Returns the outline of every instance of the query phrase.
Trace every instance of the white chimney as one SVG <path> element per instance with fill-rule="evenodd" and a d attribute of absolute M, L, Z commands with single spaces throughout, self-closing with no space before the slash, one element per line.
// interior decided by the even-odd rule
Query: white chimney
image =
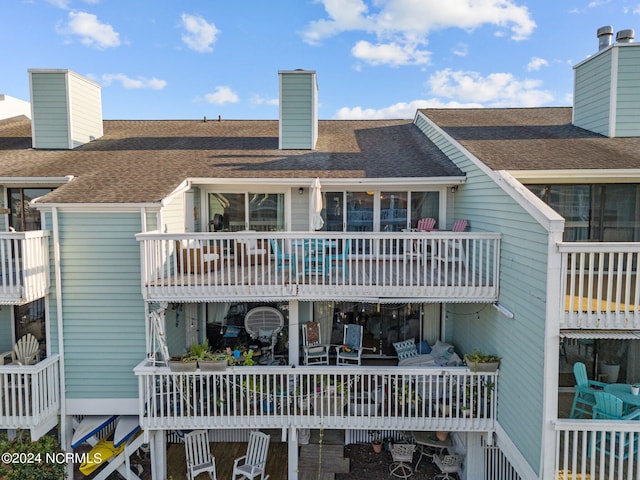
<path fill-rule="evenodd" d="M 597 31 L 597 36 L 599 40 L 599 50 L 606 48 L 612 44 L 613 30 L 613 26 L 602 26 Z"/>
<path fill-rule="evenodd" d="M 616 37 L 616 42 L 619 43 L 633 43 L 635 34 L 633 29 L 624 29 L 626 30 L 621 30 L 617 32 Z"/>

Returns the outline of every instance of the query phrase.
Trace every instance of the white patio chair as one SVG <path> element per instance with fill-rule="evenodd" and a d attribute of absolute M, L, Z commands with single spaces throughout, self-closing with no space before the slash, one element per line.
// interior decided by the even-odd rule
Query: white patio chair
<path fill-rule="evenodd" d="M 201 473 L 207 472 L 211 480 L 217 480 L 216 471 L 215 458 L 210 452 L 210 447 L 208 439 L 208 435 L 206 430 L 197 430 L 184 435 L 187 469 L 187 479 L 194 480 Z"/>
<path fill-rule="evenodd" d="M 433 457 L 433 461 L 440 470 L 441 473 L 435 475 L 435 478 L 446 480 L 451 480 L 454 478 L 449 474 L 459 474 L 464 457 L 465 456 L 457 454 L 445 454 L 441 455 L 437 455 Z"/>
<path fill-rule="evenodd" d="M 343 344 L 336 347 L 336 365 L 360 365 L 361 361 L 363 336 L 363 326 L 356 324 L 345 324 L 344 327 L 343 340 Z"/>
<path fill-rule="evenodd" d="M 396 443 L 392 445 L 391 452 L 393 462 L 389 465 L 389 475 L 397 478 L 406 479 L 413 475 L 413 469 L 411 465 L 413 459 L 413 455 L 416 448 L 416 444 L 402 443 Z"/>
<path fill-rule="evenodd" d="M 253 479 L 257 477 L 263 480 L 265 480 L 265 469 L 270 439 L 271 436 L 258 431 L 252 431 L 249 440 L 246 455 L 235 459 L 233 468 L 232 479 L 240 478 L 241 479 Z"/>
<path fill-rule="evenodd" d="M 330 345 L 323 344 L 321 340 L 321 334 L 319 324 L 316 322 L 308 322 L 303 325 L 303 342 L 304 364 L 307 365 L 311 364 L 318 365 L 329 365 L 329 351 Z"/>
<path fill-rule="evenodd" d="M 19 365 L 32 365 L 37 363 L 40 358 L 39 349 L 40 347 L 37 338 L 31 334 L 26 334 L 16 342 L 12 355 L 12 363 Z"/>

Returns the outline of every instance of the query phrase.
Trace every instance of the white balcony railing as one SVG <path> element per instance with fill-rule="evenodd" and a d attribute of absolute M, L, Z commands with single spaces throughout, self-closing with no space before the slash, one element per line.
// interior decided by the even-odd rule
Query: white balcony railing
<path fill-rule="evenodd" d="M 31 429 L 31 439 L 35 440 L 52 428 L 57 424 L 60 404 L 59 365 L 59 355 L 53 355 L 36 364 L 27 366 L 13 365 L 0 366 L 0 429 Z"/>
<path fill-rule="evenodd" d="M 497 298 L 500 234 L 436 232 L 430 233 L 400 233 L 237 232 L 233 233 L 199 233 L 175 235 L 153 233 L 139 234 L 143 267 L 143 290 L 147 299 L 162 301 L 188 301 L 197 297 L 199 301 L 262 297 L 266 298 L 335 299 L 337 294 L 343 298 L 386 297 L 421 299 L 435 301 L 458 299 L 478 301 L 493 301 Z"/>
<path fill-rule="evenodd" d="M 559 480 L 606 479 L 640 479 L 640 465 L 637 454 L 640 437 L 640 421 L 574 420 L 562 420 L 556 421 L 555 427 L 557 434 L 555 478 Z"/>
<path fill-rule="evenodd" d="M 561 317 L 560 328 L 607 329 L 640 329 L 640 285 L 637 281 L 637 274 L 640 270 L 640 243 L 561 243 L 558 248 L 562 256 L 561 278 L 566 280 L 562 282 L 564 303 L 564 313 Z"/>
<path fill-rule="evenodd" d="M 228 367 L 225 371 L 185 373 L 171 372 L 168 367 L 151 366 L 145 361 L 135 368 L 138 381 L 142 429 L 253 428 L 284 428 L 292 426 L 300 428 L 359 429 L 389 429 L 471 431 L 490 431 L 494 429 L 497 373 L 475 373 L 466 368 L 455 367 L 430 370 L 422 368 L 339 367 L 335 368 L 299 366 L 294 368 L 285 366 Z"/>
<path fill-rule="evenodd" d="M 0 304 L 24 304 L 45 296 L 49 287 L 49 231 L 30 231 L 28 232 L 10 232 L 0 233 Z"/>

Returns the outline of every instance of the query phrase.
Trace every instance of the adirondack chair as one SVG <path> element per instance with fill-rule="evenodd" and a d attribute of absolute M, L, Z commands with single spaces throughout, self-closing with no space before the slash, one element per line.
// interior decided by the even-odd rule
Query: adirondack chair
<path fill-rule="evenodd" d="M 436 220 L 433 218 L 422 218 L 418 220 L 417 225 L 416 231 L 426 232 L 430 232 L 431 231 L 435 228 Z"/>
<path fill-rule="evenodd" d="M 439 260 L 446 262 L 462 262 L 463 266 L 466 262 L 465 245 L 466 240 L 458 239 L 453 239 L 451 240 L 446 240 L 442 246 L 443 250 L 438 256 Z M 464 219 L 459 219 L 454 222 L 451 232 L 458 233 L 464 232 L 468 225 L 468 221 Z"/>
<path fill-rule="evenodd" d="M 621 399 L 610 393 L 602 391 L 595 391 L 593 394 L 596 402 L 593 408 L 593 419 L 621 420 L 627 421 L 632 420 L 638 420 L 640 417 L 640 409 L 636 409 L 625 415 L 623 412 L 624 403 Z M 598 432 L 596 435 L 595 450 L 598 452 L 604 450 L 608 457 L 611 453 L 616 458 L 620 458 L 620 443 L 623 442 L 623 453 L 622 458 L 625 459 L 630 455 L 629 447 L 632 434 L 633 436 L 633 454 L 637 454 L 639 435 L 635 432 L 617 432 L 613 434 L 609 433 Z M 589 456 L 591 452 L 589 448 Z"/>
<path fill-rule="evenodd" d="M 360 365 L 362 352 L 363 327 L 361 325 L 353 324 L 344 324 L 343 339 L 343 344 L 339 346 L 336 346 L 336 365 Z"/>
<path fill-rule="evenodd" d="M 247 451 L 245 455 L 234 460 L 232 479 L 240 478 L 251 479 L 258 477 L 265 480 L 265 468 L 267 459 L 270 437 L 271 436 L 258 431 L 252 431 L 248 442 Z"/>
<path fill-rule="evenodd" d="M 580 362 L 576 362 L 573 368 L 574 376 L 576 381 L 574 398 L 570 414 L 570 418 L 591 418 L 593 415 L 593 408 L 596 404 L 596 400 L 594 394 L 598 389 L 602 389 L 606 384 L 602 382 L 594 381 L 588 379 L 585 363 Z"/>
<path fill-rule="evenodd" d="M 36 363 L 40 360 L 39 349 L 39 343 L 36 337 L 31 334 L 26 334 L 17 341 L 12 352 L 12 363 L 19 365 L 31 365 Z"/>
<path fill-rule="evenodd" d="M 290 254 L 285 253 L 281 247 L 281 242 L 277 241 L 278 240 L 272 238 L 270 241 L 271 248 L 271 252 L 275 260 L 276 267 L 277 271 L 281 271 L 285 268 L 290 269 L 294 277 L 297 275 L 297 260 L 295 252 Z"/>
<path fill-rule="evenodd" d="M 326 256 L 325 267 L 325 273 L 328 275 L 332 269 L 341 268 L 343 276 L 346 276 L 348 264 L 347 260 L 349 255 L 351 242 L 349 239 L 344 240 L 340 239 L 335 241 L 335 246 L 330 248 L 329 252 Z"/>
<path fill-rule="evenodd" d="M 307 365 L 311 364 L 318 365 L 329 365 L 329 350 L 330 346 L 322 343 L 319 325 L 317 322 L 308 322 L 303 325 L 303 344 L 304 364 Z"/>
<path fill-rule="evenodd" d="M 207 431 L 205 430 L 196 430 L 184 435 L 185 448 L 187 468 L 187 476 L 189 480 L 194 480 L 201 473 L 207 472 L 211 480 L 217 480 L 215 458 L 210 452 L 210 448 Z"/>

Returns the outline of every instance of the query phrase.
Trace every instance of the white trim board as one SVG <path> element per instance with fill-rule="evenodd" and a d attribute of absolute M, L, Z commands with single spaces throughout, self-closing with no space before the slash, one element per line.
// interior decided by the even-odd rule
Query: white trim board
<path fill-rule="evenodd" d="M 66 399 L 66 415 L 139 415 L 139 398 L 97 398 L 91 399 L 88 398 L 84 399 Z"/>

